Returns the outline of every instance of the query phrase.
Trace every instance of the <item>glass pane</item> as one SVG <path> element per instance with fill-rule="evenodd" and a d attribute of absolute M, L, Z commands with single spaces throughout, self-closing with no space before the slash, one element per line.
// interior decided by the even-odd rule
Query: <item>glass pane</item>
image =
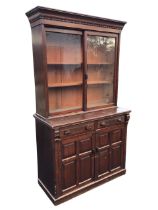
<path fill-rule="evenodd" d="M 88 78 L 87 82 L 88 86 L 87 91 L 87 107 L 92 107 L 105 105 L 113 102 L 113 87 L 114 67 L 115 45 L 115 38 L 96 36 L 91 35 L 87 37 L 88 50 L 87 48 L 87 66 Z"/>
<path fill-rule="evenodd" d="M 80 86 L 66 86 L 68 87 L 64 87 L 60 88 L 61 87 L 55 88 L 51 88 L 49 91 L 49 109 L 50 113 L 55 112 L 66 111 L 70 110 L 79 109 L 81 108 L 82 94 L 82 87 Z"/>
<path fill-rule="evenodd" d="M 70 110 L 81 109 L 82 107 L 82 56 L 81 39 L 81 35 L 68 34 L 52 32 L 47 32 L 47 63 L 48 77 L 49 99 L 49 111 L 50 113 L 54 112 Z"/>

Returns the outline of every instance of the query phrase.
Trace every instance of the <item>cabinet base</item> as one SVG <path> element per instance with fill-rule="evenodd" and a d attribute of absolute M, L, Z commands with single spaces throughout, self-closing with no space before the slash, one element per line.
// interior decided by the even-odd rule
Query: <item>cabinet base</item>
<path fill-rule="evenodd" d="M 116 172 L 113 172 L 113 173 L 105 177 L 95 181 L 82 187 L 76 189 L 61 196 L 57 198 L 54 197 L 43 183 L 40 179 L 38 179 L 38 183 L 50 199 L 54 204 L 55 205 L 57 205 L 66 201 L 72 198 L 89 190 L 100 185 L 113 179 L 125 174 L 127 170 L 123 169 Z"/>

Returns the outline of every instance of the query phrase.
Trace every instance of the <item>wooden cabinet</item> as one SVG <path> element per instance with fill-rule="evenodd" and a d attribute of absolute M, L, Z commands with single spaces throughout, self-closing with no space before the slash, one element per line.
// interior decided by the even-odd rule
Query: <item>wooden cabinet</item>
<path fill-rule="evenodd" d="M 26 13 L 29 19 L 31 25 L 33 49 L 36 102 L 36 114 L 34 115 L 36 122 L 36 131 L 38 162 L 38 180 L 40 185 L 54 204 L 58 204 L 79 194 L 125 173 L 126 141 L 127 126 L 129 118 L 129 110 L 117 108 L 118 68 L 120 41 L 120 34 L 125 22 L 100 18 L 41 7 L 37 7 Z"/>

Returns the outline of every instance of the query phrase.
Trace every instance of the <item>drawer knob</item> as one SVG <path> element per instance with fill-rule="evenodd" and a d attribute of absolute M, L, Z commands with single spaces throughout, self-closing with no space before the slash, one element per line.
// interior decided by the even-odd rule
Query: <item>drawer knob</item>
<path fill-rule="evenodd" d="M 70 134 L 70 130 L 65 130 L 64 133 L 66 135 Z"/>
<path fill-rule="evenodd" d="M 101 126 L 105 126 L 107 124 L 105 122 L 101 122 L 100 124 Z"/>
<path fill-rule="evenodd" d="M 90 125 L 88 125 L 84 128 L 87 130 L 92 130 L 94 128 Z"/>
<path fill-rule="evenodd" d="M 116 122 L 122 122 L 122 119 L 120 118 L 116 120 L 118 121 Z"/>
<path fill-rule="evenodd" d="M 96 147 L 96 152 L 99 152 L 100 151 L 99 147 Z"/>
<path fill-rule="evenodd" d="M 96 150 L 94 147 L 92 150 L 92 154 L 95 154 Z"/>

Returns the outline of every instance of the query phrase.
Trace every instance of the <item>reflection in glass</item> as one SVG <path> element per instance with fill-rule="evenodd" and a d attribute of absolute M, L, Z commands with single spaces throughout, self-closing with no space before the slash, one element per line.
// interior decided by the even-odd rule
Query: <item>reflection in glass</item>
<path fill-rule="evenodd" d="M 46 36 L 47 42 L 47 63 L 50 64 L 81 64 L 82 62 L 82 57 L 81 40 L 81 36 L 79 35 L 69 34 L 59 33 L 47 32 Z"/>
<path fill-rule="evenodd" d="M 115 45 L 115 40 L 116 39 L 107 37 L 95 36 L 88 36 L 87 41 L 88 39 L 88 47 L 93 49 L 98 48 L 102 48 L 103 50 L 110 51 L 114 49 Z"/>
<path fill-rule="evenodd" d="M 113 102 L 113 89 L 114 67 L 115 45 L 115 38 L 96 36 L 92 35 L 87 37 L 88 48 L 87 51 L 87 66 L 88 78 L 87 85 L 88 83 L 87 96 L 87 106 L 89 107 L 102 106 Z"/>
<path fill-rule="evenodd" d="M 47 41 L 47 63 L 48 77 L 49 99 L 49 112 L 57 112 L 69 110 L 82 109 L 82 58 L 81 39 L 81 35 L 69 34 L 52 32 L 48 32 L 46 37 Z"/>

